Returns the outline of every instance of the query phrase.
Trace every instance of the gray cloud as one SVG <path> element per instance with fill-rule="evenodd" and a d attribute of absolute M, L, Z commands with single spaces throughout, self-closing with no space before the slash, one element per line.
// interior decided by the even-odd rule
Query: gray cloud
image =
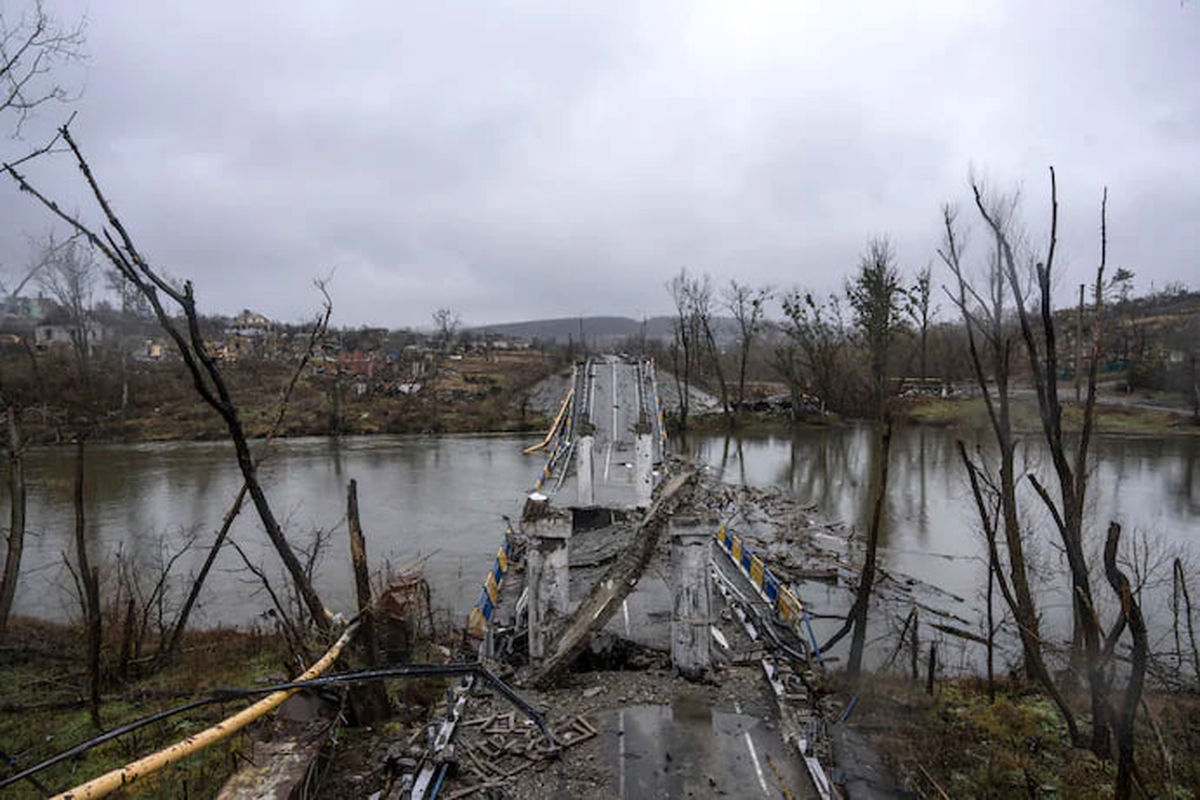
<path fill-rule="evenodd" d="M 1047 164 L 1059 168 L 1066 287 L 1083 280 L 1096 260 L 1099 191 L 1110 186 L 1111 258 L 1136 270 L 1141 288 L 1179 278 L 1196 284 L 1200 187 L 1192 175 L 1200 156 L 1200 11 L 1174 2 L 877 4 L 850 10 L 835 4 L 764 3 L 448 3 L 106 4 L 54 7 L 62 18 L 89 13 L 89 60 L 75 128 L 107 190 L 149 254 L 175 275 L 194 278 L 205 307 L 227 312 L 248 306 L 296 320 L 317 305 L 308 279 L 334 269 L 336 317 L 343 324 L 427 325 L 430 309 L 449 304 L 471 323 L 586 313 L 656 314 L 667 310 L 664 282 L 682 266 L 727 277 L 826 291 L 837 288 L 872 234 L 891 234 L 906 269 L 929 262 L 938 240 L 938 207 L 946 199 L 964 203 L 968 169 L 1023 188 L 1033 237 L 1043 236 Z M 26 259 L 21 233 L 45 231 L 49 221 L 10 185 L 0 186 L 0 260 L 7 266 Z M 69 207 L 90 209 L 69 164 L 45 164 L 30 172 Z M 61 111 L 41 113 L 28 137 L 47 131 Z"/>

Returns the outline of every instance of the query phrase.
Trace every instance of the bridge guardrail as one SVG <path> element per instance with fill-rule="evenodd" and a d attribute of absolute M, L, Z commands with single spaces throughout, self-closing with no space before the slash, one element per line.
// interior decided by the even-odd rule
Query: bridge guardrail
<path fill-rule="evenodd" d="M 762 559 L 746 546 L 741 536 L 734 533 L 722 524 L 714 535 L 720 548 L 750 582 L 761 597 L 770 604 L 784 622 L 803 640 L 808 639 L 814 648 L 814 653 L 819 656 L 819 650 L 808 615 L 802 603 L 766 565 Z"/>
<path fill-rule="evenodd" d="M 485 578 L 480 596 L 468 617 L 467 623 L 468 631 L 476 635 L 484 635 L 487 625 L 491 622 L 499 597 L 499 593 L 510 564 L 509 560 L 512 552 L 512 537 L 514 533 L 511 524 L 507 524 L 503 544 L 497 552 L 491 568 Z"/>

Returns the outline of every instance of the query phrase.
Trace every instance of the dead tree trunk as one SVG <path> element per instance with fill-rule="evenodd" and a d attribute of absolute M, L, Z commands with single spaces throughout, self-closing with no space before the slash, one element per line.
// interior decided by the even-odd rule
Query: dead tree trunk
<path fill-rule="evenodd" d="M 869 603 L 874 581 L 878 542 L 882 520 L 883 508 L 886 501 L 888 478 L 888 465 L 891 436 L 891 424 L 886 423 L 881 437 L 879 479 L 868 532 L 865 559 L 852 616 L 854 627 L 847 669 L 848 676 L 851 681 L 856 681 L 860 673 L 867 625 Z"/>
<path fill-rule="evenodd" d="M 358 611 L 361 616 L 363 636 L 361 640 L 366 661 L 370 668 L 379 664 L 379 648 L 376 630 L 373 622 L 372 601 L 365 542 L 360 519 L 357 494 L 357 481 L 352 479 L 349 483 L 347 494 L 347 524 L 357 597 Z M 388 699 L 382 682 L 371 681 L 361 685 L 352 695 L 354 712 L 359 724 L 369 724 L 387 716 L 389 712 Z"/>
<path fill-rule="evenodd" d="M 98 567 L 91 567 L 87 549 L 84 498 L 84 445 L 81 438 L 77 443 L 73 500 L 74 506 L 76 559 L 82 588 L 82 602 L 85 626 L 88 668 L 89 696 L 89 710 L 93 724 L 98 728 L 102 727 L 99 710 L 101 690 L 101 623 Z"/>
<path fill-rule="evenodd" d="M 966 275 L 955 225 L 956 212 L 946 205 L 942 210 L 946 244 L 938 254 L 955 278 L 954 290 L 948 293 L 962 315 L 973 374 L 982 395 L 999 451 L 999 484 L 997 490 L 1011 585 L 1011 606 L 1025 656 L 1025 672 L 1031 679 L 1046 673 L 1042 661 L 1037 609 L 1029 584 L 1015 485 L 1015 441 L 1012 429 L 1009 390 L 1012 345 L 1009 337 L 1004 300 L 1004 274 L 1002 266 L 1002 234 L 997 230 L 994 259 L 989 262 L 989 286 L 985 293 L 971 285 Z M 980 498 L 979 509 L 983 515 L 985 507 Z M 996 534 L 998 525 L 990 529 Z"/>
<path fill-rule="evenodd" d="M 1081 735 L 1074 714 L 1042 658 L 1040 648 L 1029 646 L 1025 641 L 1032 636 L 1031 631 L 1022 625 L 1018 613 L 1019 603 L 999 567 L 999 557 L 995 516 L 987 508 L 977 468 L 967 455 L 965 446 L 960 439 L 957 444 L 961 458 L 967 471 L 978 514 L 983 526 L 989 552 L 989 562 L 1002 596 L 1017 620 L 1019 634 L 1025 647 L 1026 667 L 1050 695 L 1066 724 L 1072 742 L 1078 746 L 1081 742 Z"/>
<path fill-rule="evenodd" d="M 232 524 L 241 511 L 246 493 L 246 485 L 243 484 L 232 505 L 226 513 L 221 526 L 195 579 L 183 604 L 171 633 L 159 655 L 160 661 L 170 657 L 176 650 L 181 634 L 185 629 L 191 613 L 209 573 L 225 541 Z"/>
<path fill-rule="evenodd" d="M 1113 521 L 1108 530 L 1104 554 L 1105 573 L 1109 583 L 1120 599 L 1123 619 L 1127 622 L 1133 641 L 1130 674 L 1116 721 L 1116 730 L 1118 761 L 1118 771 L 1114 794 L 1115 800 L 1128 800 L 1132 795 L 1135 765 L 1134 760 L 1134 726 L 1137 706 L 1141 697 L 1148 660 L 1148 639 L 1144 619 L 1128 578 L 1118 568 L 1115 559 L 1122 527 Z"/>
<path fill-rule="evenodd" d="M 209 573 L 227 537 L 233 523 L 242 510 L 248 487 L 243 483 L 231 506 L 224 517 L 220 528 L 200 570 L 195 578 L 166 643 L 159 652 L 159 661 L 169 657 L 176 649 L 181 634 L 185 630 L 192 610 Z M 332 309 L 332 304 L 323 282 L 317 280 L 317 286 L 325 298 L 324 313 L 318 318 L 309 336 L 307 346 L 292 375 L 282 392 L 274 419 L 265 439 L 263 447 L 267 447 L 276 436 L 287 414 L 294 389 L 327 329 Z M 260 462 L 264 454 L 260 449 Z"/>
<path fill-rule="evenodd" d="M 986 624 L 987 628 L 986 663 L 988 696 L 990 704 L 995 702 L 994 646 L 995 642 L 994 605 L 994 589 L 997 566 L 990 557 L 990 553 L 993 548 L 989 548 L 988 571 L 988 581 L 986 594 L 987 612 Z"/>
<path fill-rule="evenodd" d="M 934 692 L 936 670 L 937 666 L 937 654 L 936 641 L 932 641 L 930 645 L 926 689 L 928 695 L 932 696 Z"/>
<path fill-rule="evenodd" d="M 913 618 L 912 625 L 910 647 L 910 663 L 912 679 L 915 682 L 919 680 L 919 619 L 915 606 L 912 613 Z"/>
<path fill-rule="evenodd" d="M 1173 563 L 1174 589 L 1174 623 L 1177 652 L 1180 652 L 1179 630 L 1179 614 L 1183 612 L 1190 644 L 1193 663 L 1194 677 L 1200 683 L 1200 649 L 1197 645 L 1192 619 L 1192 606 L 1182 563 L 1179 558 L 1175 558 Z M 1179 606 L 1178 599 L 1181 595 L 1183 602 L 1182 610 Z M 1182 655 L 1178 656 L 1180 670 L 1182 670 Z"/>
<path fill-rule="evenodd" d="M 0 578 L 0 636 L 5 632 L 14 602 L 20 571 L 26 524 L 26 492 L 23 467 L 22 445 L 16 409 L 10 404 L 7 410 L 9 433 L 9 476 L 10 508 L 10 526 L 3 574 Z"/>

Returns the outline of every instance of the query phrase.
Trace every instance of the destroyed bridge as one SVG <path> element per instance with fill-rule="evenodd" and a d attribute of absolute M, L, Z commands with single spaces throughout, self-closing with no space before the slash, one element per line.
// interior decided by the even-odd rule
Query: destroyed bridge
<path fill-rule="evenodd" d="M 626 704 L 614 697 L 588 734 L 603 738 L 608 783 L 598 797 L 707 796 L 717 791 L 740 796 L 831 797 L 833 791 L 823 765 L 829 750 L 813 700 L 821 674 L 815 641 L 800 599 L 732 529 L 735 509 L 706 507 L 694 494 L 698 467 L 670 455 L 664 413 L 653 362 L 605 355 L 575 365 L 565 395 L 545 439 L 525 452 L 546 455 L 526 500 L 521 520 L 508 528 L 467 625 L 479 639 L 481 661 L 509 670 L 519 687 L 540 692 L 552 716 L 556 697 L 582 690 L 561 687 L 587 673 L 599 679 L 594 695 L 641 654 L 660 653 L 670 676 L 670 704 Z M 486 768 L 458 772 L 457 792 L 499 780 Z M 462 706 L 453 704 L 442 723 L 441 747 L 450 747 L 456 727 L 465 725 Z M 410 797 L 422 799 L 436 778 L 436 756 L 415 779 Z M 759 672 L 757 680 L 724 681 L 734 662 Z"/>

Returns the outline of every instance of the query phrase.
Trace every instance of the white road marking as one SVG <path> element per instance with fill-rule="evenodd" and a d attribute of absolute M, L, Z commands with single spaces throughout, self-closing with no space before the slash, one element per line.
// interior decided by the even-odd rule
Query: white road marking
<path fill-rule="evenodd" d="M 764 795 L 769 796 L 770 793 L 766 783 L 764 775 L 748 729 L 743 735 L 753 763 L 758 780 Z"/>
<path fill-rule="evenodd" d="M 744 738 L 749 752 L 761 787 L 764 794 L 769 796 L 770 792 L 765 781 L 764 773 L 762 771 L 760 762 L 757 756 L 756 750 L 753 744 L 749 730 L 744 731 Z M 739 716 L 743 713 L 739 702 L 735 701 L 734 706 L 735 711 Z"/>
<path fill-rule="evenodd" d="M 619 438 L 617 428 L 618 421 L 617 418 L 617 364 L 614 360 L 611 365 L 612 367 L 612 376 L 611 380 L 612 384 L 611 390 L 612 402 L 612 422 L 610 438 L 614 440 Z"/>
<path fill-rule="evenodd" d="M 618 792 L 618 797 L 624 800 L 626 792 L 626 772 L 625 757 L 626 753 L 625 734 L 624 710 L 620 710 L 619 715 L 618 738 L 619 789 Z"/>
<path fill-rule="evenodd" d="M 625 599 L 622 604 L 622 608 L 624 619 L 625 632 L 628 637 L 631 633 L 630 620 L 628 609 L 627 599 Z"/>

